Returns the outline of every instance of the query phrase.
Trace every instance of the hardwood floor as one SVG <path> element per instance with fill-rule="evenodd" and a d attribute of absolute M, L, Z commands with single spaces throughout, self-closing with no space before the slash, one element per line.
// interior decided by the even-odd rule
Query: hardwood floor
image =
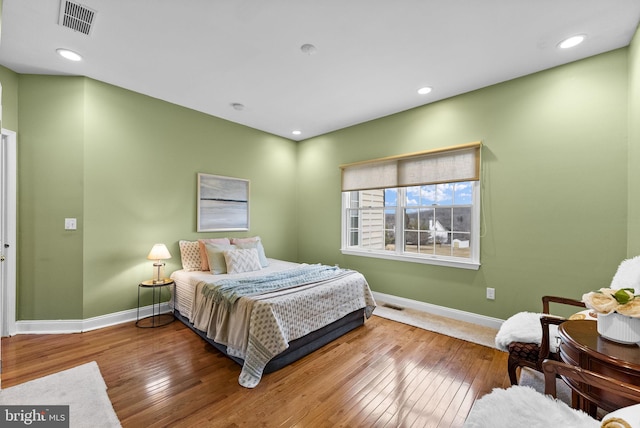
<path fill-rule="evenodd" d="M 97 361 L 108 388 L 108 394 L 123 427 L 398 427 L 461 427 L 475 399 L 497 387 L 509 387 L 506 369 L 507 354 L 500 351 L 373 316 L 362 326 L 290 366 L 265 376 L 255 389 L 245 389 L 237 383 L 240 367 L 177 321 L 157 329 L 140 329 L 129 323 L 84 333 L 61 335 L 20 335 L 2 339 L 3 365 L 2 388 L 8 387 L 87 362 Z"/>

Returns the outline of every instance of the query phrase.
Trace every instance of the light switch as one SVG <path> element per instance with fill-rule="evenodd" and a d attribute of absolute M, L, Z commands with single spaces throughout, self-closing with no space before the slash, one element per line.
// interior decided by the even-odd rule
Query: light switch
<path fill-rule="evenodd" d="M 65 230 L 76 230 L 77 228 L 77 223 L 76 218 L 65 218 Z"/>

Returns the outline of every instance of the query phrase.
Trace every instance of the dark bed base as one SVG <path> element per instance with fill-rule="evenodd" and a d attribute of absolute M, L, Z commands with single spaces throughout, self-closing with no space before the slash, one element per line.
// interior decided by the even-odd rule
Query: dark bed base
<path fill-rule="evenodd" d="M 306 335 L 289 343 L 289 348 L 274 357 L 266 366 L 263 372 L 265 374 L 276 371 L 292 363 L 316 350 L 352 330 L 364 324 L 364 309 L 360 309 L 349 314 L 339 320 Z M 227 354 L 225 346 L 215 342 L 211 339 L 206 337 L 206 333 L 194 327 L 195 326 L 177 310 L 174 311 L 174 316 L 206 341 L 235 362 L 242 366 L 245 360 Z"/>

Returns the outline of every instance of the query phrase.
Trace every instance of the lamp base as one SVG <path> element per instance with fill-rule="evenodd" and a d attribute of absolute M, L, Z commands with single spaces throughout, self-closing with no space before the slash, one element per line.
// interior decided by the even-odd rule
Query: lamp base
<path fill-rule="evenodd" d="M 164 268 L 165 264 L 158 261 L 159 262 L 157 262 L 153 264 L 154 268 L 154 272 L 153 283 L 156 284 L 160 284 L 165 282 L 164 277 Z"/>

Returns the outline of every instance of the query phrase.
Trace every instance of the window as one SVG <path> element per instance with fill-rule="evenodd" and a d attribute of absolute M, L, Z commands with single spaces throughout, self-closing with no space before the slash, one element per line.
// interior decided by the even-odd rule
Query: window
<path fill-rule="evenodd" d="M 343 226 L 342 253 L 475 269 L 479 268 L 480 208 L 479 162 L 480 142 L 463 146 L 343 166 Z"/>

